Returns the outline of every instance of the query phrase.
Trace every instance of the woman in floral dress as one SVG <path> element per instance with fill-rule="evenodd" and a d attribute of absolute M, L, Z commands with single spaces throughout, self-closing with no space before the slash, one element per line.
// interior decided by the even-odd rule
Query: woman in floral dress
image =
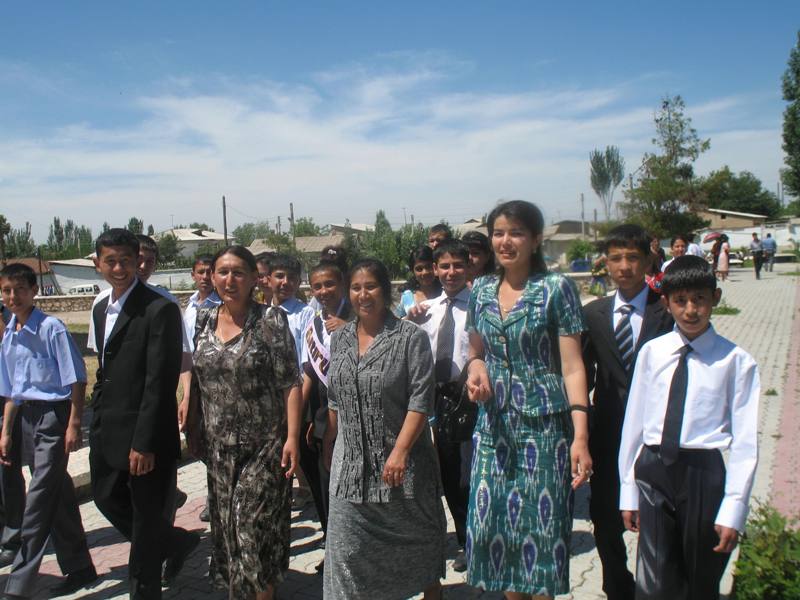
<path fill-rule="evenodd" d="M 219 252 L 213 263 L 213 281 L 223 305 L 199 312 L 192 382 L 193 409 L 199 400 L 202 414 L 202 432 L 208 471 L 208 502 L 211 521 L 212 553 L 209 575 L 214 585 L 227 588 L 231 599 L 255 598 L 259 600 L 272 600 L 275 587 L 289 566 L 290 528 L 290 479 L 297 465 L 301 403 L 298 368 L 294 342 L 282 310 L 258 304 L 251 298 L 257 275 L 255 259 L 247 249 L 234 245 Z"/>
<path fill-rule="evenodd" d="M 468 584 L 490 590 L 504 591 L 509 600 L 555 596 L 569 591 L 569 543 L 572 526 L 572 490 L 590 478 L 592 461 L 588 451 L 588 394 L 579 338 L 584 326 L 579 294 L 573 282 L 562 275 L 547 272 L 540 249 L 544 218 L 533 204 L 513 200 L 494 208 L 488 219 L 488 231 L 501 273 L 476 279 L 467 312 L 471 348 L 467 386 L 471 399 L 481 402 L 473 443 L 474 449 L 467 530 Z"/>

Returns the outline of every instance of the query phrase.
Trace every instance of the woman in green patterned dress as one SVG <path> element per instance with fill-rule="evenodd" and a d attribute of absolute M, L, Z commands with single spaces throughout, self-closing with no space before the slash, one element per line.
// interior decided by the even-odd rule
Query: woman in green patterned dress
<path fill-rule="evenodd" d="M 591 458 L 588 451 L 588 395 L 579 334 L 585 329 L 579 293 L 573 281 L 559 274 L 547 272 L 541 250 L 543 218 L 537 206 L 523 201 L 510 201 L 496 207 L 489 216 L 488 229 L 500 274 L 476 279 L 467 312 L 471 348 L 467 386 L 471 399 L 481 404 L 473 441 L 473 455 L 467 535 L 468 583 L 479 588 L 504 592 L 509 600 L 552 597 L 569 591 L 569 544 L 572 525 L 572 492 L 591 476 Z"/>

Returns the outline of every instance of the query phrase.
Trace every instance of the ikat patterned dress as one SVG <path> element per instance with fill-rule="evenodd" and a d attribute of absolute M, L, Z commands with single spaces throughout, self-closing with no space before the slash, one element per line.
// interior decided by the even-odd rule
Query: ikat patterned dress
<path fill-rule="evenodd" d="M 475 281 L 467 311 L 467 328 L 480 334 L 485 348 L 487 368 L 494 396 L 481 405 L 473 440 L 473 456 L 467 531 L 468 584 L 489 590 L 553 596 L 569 592 L 569 547 L 572 524 L 572 505 L 570 451 L 572 428 L 560 368 L 558 345 L 560 336 L 581 333 L 585 328 L 579 293 L 574 283 L 561 275 L 552 273 L 531 276 L 517 303 L 505 318 L 501 319 L 497 298 L 498 276 L 490 275 Z"/>
<path fill-rule="evenodd" d="M 231 599 L 248 598 L 281 580 L 289 565 L 290 531 L 290 488 L 280 463 L 287 432 L 283 392 L 300 381 L 294 342 L 282 309 L 252 303 L 242 333 L 223 344 L 215 334 L 219 308 L 206 309 L 199 312 L 192 382 L 194 393 L 199 393 L 203 414 L 208 476 L 208 502 L 211 520 L 212 551 L 209 575 L 215 587 L 227 588 Z"/>

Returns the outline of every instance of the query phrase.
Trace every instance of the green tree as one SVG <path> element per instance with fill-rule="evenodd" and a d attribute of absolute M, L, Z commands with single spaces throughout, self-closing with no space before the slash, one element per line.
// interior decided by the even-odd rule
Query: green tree
<path fill-rule="evenodd" d="M 128 222 L 127 229 L 131 232 L 135 234 L 142 234 L 144 229 L 144 225 L 143 220 L 139 219 L 135 217 L 131 217 Z"/>
<path fill-rule="evenodd" d="M 171 233 L 168 233 L 161 236 L 157 242 L 159 258 L 159 265 L 164 266 L 173 264 L 179 259 L 182 247 L 175 235 Z"/>
<path fill-rule="evenodd" d="M 624 159 L 620 156 L 618 147 L 613 146 L 607 146 L 604 152 L 596 149 L 590 154 L 590 170 L 591 186 L 603 204 L 606 222 L 610 220 L 613 203 L 613 195 L 615 190 L 619 185 L 624 177 L 625 165 Z"/>
<path fill-rule="evenodd" d="M 256 239 L 266 239 L 272 232 L 268 221 L 260 221 L 255 223 L 244 223 L 235 228 L 232 233 L 235 243 L 244 246 L 250 246 Z"/>
<path fill-rule="evenodd" d="M 797 42 L 790 52 L 787 68 L 783 76 L 782 85 L 783 98 L 788 104 L 784 112 L 783 135 L 783 149 L 786 155 L 784 161 L 786 168 L 782 170 L 781 177 L 784 188 L 791 195 L 800 198 L 800 32 L 799 30 Z"/>
<path fill-rule="evenodd" d="M 313 236 L 317 236 L 321 235 L 321 230 L 319 226 L 315 224 L 313 218 L 307 217 L 302 217 L 295 220 L 294 227 L 294 233 L 295 237 Z"/>
<path fill-rule="evenodd" d="M 110 224 L 106 221 L 104 221 L 101 228 L 101 233 L 104 233 L 110 230 L 111 228 Z"/>
<path fill-rule="evenodd" d="M 1 263 L 4 267 L 6 263 L 6 239 L 7 235 L 11 232 L 11 226 L 4 215 L 0 215 L 0 265 Z"/>
<path fill-rule="evenodd" d="M 151 237 L 153 237 L 155 234 L 154 226 L 151 224 L 149 224 L 147 230 L 147 235 Z"/>
<path fill-rule="evenodd" d="M 5 251 L 8 257 L 30 257 L 35 255 L 36 251 L 36 246 L 31 234 L 31 227 L 30 223 L 26 222 L 25 227 L 21 228 L 11 229 L 7 235 L 5 241 Z"/>
<path fill-rule="evenodd" d="M 707 206 L 711 208 L 765 215 L 773 219 L 781 214 L 780 202 L 774 193 L 763 188 L 762 183 L 756 176 L 747 171 L 743 171 L 738 174 L 732 173 L 728 166 L 724 166 L 721 170 L 714 171 L 699 181 L 699 187 L 704 195 Z"/>
<path fill-rule="evenodd" d="M 693 164 L 700 154 L 710 147 L 710 140 L 701 140 L 692 126 L 690 118 L 685 115 L 685 104 L 681 96 L 665 97 L 659 110 L 655 115 L 656 136 L 652 142 L 661 150 L 660 154 L 645 154 L 636 187 L 625 192 L 626 200 L 623 208 L 628 220 L 639 224 L 658 237 L 669 237 L 676 234 L 684 234 L 704 226 L 707 222 L 697 216 L 694 210 L 703 206 L 705 200 L 694 175 Z"/>

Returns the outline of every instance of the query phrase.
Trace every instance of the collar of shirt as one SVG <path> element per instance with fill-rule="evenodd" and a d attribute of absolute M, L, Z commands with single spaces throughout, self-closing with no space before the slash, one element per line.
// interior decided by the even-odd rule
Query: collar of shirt
<path fill-rule="evenodd" d="M 109 295 L 109 301 L 106 310 L 106 314 L 112 313 L 117 313 L 121 312 L 124 305 L 134 288 L 139 282 L 138 278 L 134 278 L 134 280 L 128 289 L 116 300 L 112 302 L 113 292 Z"/>
<path fill-rule="evenodd" d="M 471 293 L 468 287 L 464 287 L 460 292 L 453 297 L 454 304 L 467 304 Z M 445 304 L 448 298 L 447 294 L 444 291 L 440 296 L 427 302 L 431 305 L 436 304 Z"/>
<path fill-rule="evenodd" d="M 298 312 L 308 305 L 295 298 L 296 297 L 292 297 L 277 305 L 289 314 L 293 314 Z"/>
<path fill-rule="evenodd" d="M 692 354 L 701 357 L 710 353 L 713 349 L 718 336 L 711 323 L 707 330 L 695 339 L 690 340 L 681 332 L 676 323 L 669 339 L 672 353 L 676 353 L 684 346 L 688 344 L 692 347 Z"/>
<path fill-rule="evenodd" d="M 649 291 L 649 287 L 645 284 L 642 290 L 631 300 L 626 300 L 623 298 L 618 290 L 615 295 L 614 304 L 614 313 L 619 312 L 622 306 L 627 304 L 631 305 L 636 313 L 643 316 L 646 308 Z"/>
<path fill-rule="evenodd" d="M 210 308 L 215 306 L 219 306 L 222 302 L 215 290 L 213 291 L 201 302 L 198 302 L 199 295 L 199 291 L 197 291 L 191 295 L 189 299 L 189 305 L 193 306 L 197 308 Z"/>
<path fill-rule="evenodd" d="M 39 327 L 45 316 L 41 310 L 34 306 L 27 320 L 21 329 L 26 330 L 30 333 L 36 335 Z M 15 333 L 18 321 L 16 315 L 13 315 L 6 328 L 10 333 Z"/>

